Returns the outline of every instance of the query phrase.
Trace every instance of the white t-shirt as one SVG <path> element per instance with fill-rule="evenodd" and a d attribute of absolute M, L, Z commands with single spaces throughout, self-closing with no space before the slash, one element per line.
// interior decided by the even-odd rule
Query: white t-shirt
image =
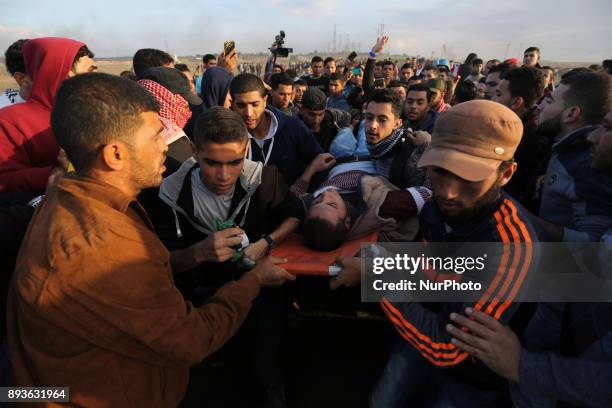
<path fill-rule="evenodd" d="M 19 93 L 19 90 L 6 89 L 0 96 L 0 109 L 14 104 L 25 102 Z"/>

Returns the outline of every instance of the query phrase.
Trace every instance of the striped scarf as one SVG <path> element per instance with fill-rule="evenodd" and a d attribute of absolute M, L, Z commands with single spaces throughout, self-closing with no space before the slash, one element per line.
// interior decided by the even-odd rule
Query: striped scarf
<path fill-rule="evenodd" d="M 162 118 L 162 123 L 164 127 L 164 131 L 163 135 L 167 143 L 171 143 L 172 136 L 176 134 L 182 134 L 181 130 L 183 129 L 192 114 L 187 102 L 180 94 L 174 94 L 169 90 L 155 81 L 144 79 L 137 82 L 156 98 L 160 106 L 159 116 Z"/>
<path fill-rule="evenodd" d="M 379 159 L 383 157 L 392 150 L 399 140 L 403 137 L 405 132 L 410 130 L 401 126 L 400 128 L 396 129 L 392 135 L 386 138 L 375 144 L 367 144 L 367 147 L 370 154 L 374 159 Z"/>
<path fill-rule="evenodd" d="M 356 191 L 359 184 L 359 180 L 362 175 L 367 174 L 366 172 L 359 170 L 353 170 L 347 172 L 341 173 L 326 181 L 321 184 L 319 190 L 326 187 L 334 187 L 341 190 Z"/>

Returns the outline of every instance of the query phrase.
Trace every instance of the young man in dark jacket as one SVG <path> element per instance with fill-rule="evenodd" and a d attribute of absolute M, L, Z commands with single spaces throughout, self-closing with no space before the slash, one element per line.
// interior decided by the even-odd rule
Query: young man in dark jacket
<path fill-rule="evenodd" d="M 276 167 L 245 159 L 249 143 L 245 126 L 238 113 L 219 107 L 212 107 L 199 116 L 194 129 L 194 158 L 186 160 L 177 171 L 163 181 L 159 191 L 159 198 L 165 205 L 154 224 L 162 241 L 170 250 L 200 245 L 208 261 L 176 278 L 177 285 L 187 298 L 198 304 L 204 302 L 219 286 L 241 275 L 247 265 L 243 259 L 236 259 L 234 248 L 238 245 L 245 247 L 243 256 L 255 261 L 265 256 L 274 244 L 281 241 L 298 226 L 305 213 L 301 202 L 291 194 L 282 176 Z M 281 365 L 279 351 L 285 310 L 282 290 L 264 291 L 249 315 L 247 327 L 234 343 L 240 350 L 248 343 L 253 350 L 247 354 L 256 361 L 252 366 L 256 379 L 265 387 L 270 399 L 283 398 Z M 231 352 L 225 350 L 222 354 L 232 359 Z"/>
<path fill-rule="evenodd" d="M 253 74 L 242 74 L 235 77 L 230 84 L 230 92 L 232 100 L 232 109 L 240 115 L 247 127 L 249 140 L 247 148 L 247 159 L 258 162 L 262 162 L 264 166 L 276 165 L 286 181 L 290 185 L 300 176 L 306 167 L 318 154 L 323 152 L 321 148 L 307 127 L 297 117 L 288 117 L 272 106 L 266 106 L 267 102 L 266 90 L 261 80 Z"/>
<path fill-rule="evenodd" d="M 262 257 L 274 243 L 280 241 L 296 228 L 305 212 L 298 199 L 292 196 L 281 174 L 275 166 L 265 167 L 260 163 L 245 159 L 248 142 L 244 125 L 236 113 L 219 107 L 214 107 L 203 113 L 195 125 L 194 158 L 187 159 L 178 170 L 163 181 L 159 191 L 159 198 L 165 205 L 154 222 L 162 240 L 169 249 L 180 249 L 201 242 L 211 255 L 212 264 L 205 264 L 196 270 L 208 269 L 204 277 L 195 272 L 196 282 L 200 280 L 215 285 L 217 276 L 221 281 L 227 280 L 237 273 L 236 263 L 227 262 L 234 251 L 232 247 L 239 244 L 248 245 L 244 252 L 246 256 L 255 261 Z M 229 222 L 233 225 L 229 228 L 220 228 L 220 224 Z"/>
<path fill-rule="evenodd" d="M 551 139 L 537 133 L 537 108 L 536 103 L 542 97 L 544 90 L 544 79 L 540 70 L 531 66 L 512 69 L 504 74 L 492 97 L 492 101 L 500 103 L 511 109 L 520 117 L 523 122 L 524 131 L 523 136 L 515 154 L 515 159 L 518 166 L 517 171 L 510 182 L 505 186 L 505 191 L 515 198 L 524 206 L 532 212 L 537 213 L 539 206 L 539 200 L 537 188 L 538 180 L 544 175 L 551 152 L 552 143 Z"/>
<path fill-rule="evenodd" d="M 428 242 L 481 242 L 530 243 L 538 240 L 528 214 L 514 199 L 500 191 L 517 170 L 513 157 L 523 132 L 521 120 L 509 109 L 488 101 L 471 101 L 458 105 L 441 116 L 432 137 L 432 145 L 420 159 L 419 166 L 427 168 L 434 199 L 424 207 L 420 215 L 422 238 Z M 462 311 L 461 303 L 438 303 L 439 310 L 435 311 L 421 303 L 399 303 L 382 300 L 383 309 L 408 346 L 392 354 L 372 398 L 375 406 L 392 407 L 408 398 L 414 398 L 421 387 L 432 382 L 439 384 L 444 392 L 427 396 L 437 401 L 444 400 L 454 407 L 477 403 L 481 406 L 497 406 L 506 389 L 505 380 L 495 376 L 482 364 L 469 359 L 469 355 L 451 342 L 451 334 L 444 329 L 450 322 L 449 313 Z M 488 289 L 480 300 L 469 305 L 505 323 L 510 323 L 517 314 L 519 304 L 512 302 L 519 299 L 526 281 L 532 257 L 528 251 L 516 250 L 505 261 L 503 256 L 495 259 L 507 285 L 511 283 L 503 302 L 489 297 L 502 280 L 494 279 L 488 283 Z M 511 280 L 520 272 L 524 279 Z"/>
<path fill-rule="evenodd" d="M 409 87 L 406 99 L 406 115 L 407 119 L 405 125 L 415 131 L 420 130 L 425 131 L 431 134 L 433 130 L 438 114 L 435 110 L 429 109 L 429 104 L 432 96 L 432 92 L 426 84 L 417 84 Z"/>
<path fill-rule="evenodd" d="M 334 108 L 326 109 L 326 103 L 327 97 L 324 92 L 316 88 L 309 88 L 303 95 L 298 117 L 311 131 L 316 140 L 326 153 L 328 152 L 331 144 L 337 135 L 340 129 L 349 127 L 351 119 L 350 113 Z"/>
<path fill-rule="evenodd" d="M 612 94 L 612 83 L 608 75 L 588 72 L 565 77 L 555 91 L 542 102 L 539 107 L 538 132 L 553 139 L 552 152 L 542 185 L 541 204 L 539 213 L 551 241 L 580 242 L 596 242 L 612 222 L 608 204 L 612 199 L 612 187 L 608 177 L 593 171 L 591 164 L 590 147 L 586 139 L 611 108 Z"/>
<path fill-rule="evenodd" d="M 428 139 L 423 137 L 428 135 L 424 132 L 413 132 L 408 128 L 404 126 L 401 119 L 402 103 L 398 95 L 389 89 L 379 89 L 372 92 L 366 105 L 365 120 L 365 129 L 367 145 L 371 160 L 375 163 L 376 173 L 388 178 L 396 186 L 403 188 L 424 184 L 425 172 L 417 168 L 416 164 L 428 145 Z"/>

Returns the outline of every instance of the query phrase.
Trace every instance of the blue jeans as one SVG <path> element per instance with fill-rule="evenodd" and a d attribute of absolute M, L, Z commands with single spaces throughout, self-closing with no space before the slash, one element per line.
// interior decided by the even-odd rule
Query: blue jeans
<path fill-rule="evenodd" d="M 400 340 L 395 344 L 386 366 L 373 390 L 370 400 L 370 408 L 401 408 L 405 406 L 420 406 L 436 408 L 478 407 L 495 406 L 500 396 L 500 392 L 496 390 L 482 390 L 467 384 L 458 381 L 430 363 L 424 358 L 407 342 Z"/>

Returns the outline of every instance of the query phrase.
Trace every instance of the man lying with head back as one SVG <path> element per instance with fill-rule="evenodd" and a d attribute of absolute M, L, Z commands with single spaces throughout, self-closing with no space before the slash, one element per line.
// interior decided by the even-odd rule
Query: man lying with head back
<path fill-rule="evenodd" d="M 415 217 L 431 195 L 427 187 L 412 187 L 402 191 L 385 178 L 376 174 L 372 161 L 356 161 L 337 164 L 331 153 L 319 154 L 306 169 L 301 177 L 291 186 L 291 191 L 301 198 L 307 210 L 302 229 L 305 244 L 315 250 L 328 251 L 338 248 L 344 241 L 360 238 L 374 231 L 380 231 L 379 240 L 396 241 L 411 241 L 419 228 Z M 327 178 L 312 194 L 308 194 L 310 181 L 313 175 L 330 169 Z"/>

